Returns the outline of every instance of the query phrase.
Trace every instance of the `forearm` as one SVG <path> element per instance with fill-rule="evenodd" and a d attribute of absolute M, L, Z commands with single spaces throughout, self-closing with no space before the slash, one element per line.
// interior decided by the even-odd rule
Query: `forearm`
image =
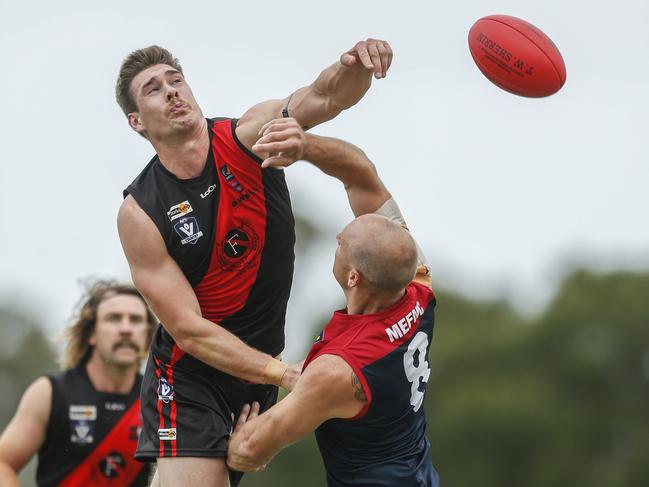
<path fill-rule="evenodd" d="M 378 180 L 378 176 L 374 165 L 360 148 L 342 140 L 310 134 L 306 134 L 307 143 L 304 150 L 304 159 L 317 167 L 327 175 L 337 178 L 346 186 L 366 183 L 370 180 Z"/>
<path fill-rule="evenodd" d="M 280 443 L 277 433 L 282 432 L 279 428 L 273 411 L 271 410 L 258 417 L 238 431 L 232 436 L 229 449 L 229 462 L 239 470 L 244 471 L 253 471 L 258 469 L 269 463 L 274 456 L 286 445 Z"/>
<path fill-rule="evenodd" d="M 338 62 L 323 70 L 312 84 L 297 91 L 290 97 L 287 105 L 289 115 L 296 118 L 304 127 L 311 127 L 334 118 L 342 111 L 351 107 L 361 100 L 370 87 L 372 80 L 372 71 L 365 68 L 360 64 L 349 67 Z"/>
<path fill-rule="evenodd" d="M 0 461 L 0 485 L 4 487 L 20 487 L 17 475 L 13 468 L 10 467 L 10 465 L 3 461 Z"/>
<path fill-rule="evenodd" d="M 255 383 L 270 383 L 276 385 L 284 385 L 281 381 L 286 365 L 281 363 L 269 355 L 253 348 L 246 344 L 236 336 L 221 326 L 211 322 L 193 313 L 189 313 L 183 317 L 171 321 L 167 329 L 182 350 L 209 365 L 230 375 Z"/>
<path fill-rule="evenodd" d="M 321 72 L 317 79 L 313 82 L 312 87 L 315 92 L 327 98 L 332 106 L 341 110 L 349 108 L 357 103 L 364 95 L 371 86 L 372 78 L 372 71 L 365 68 L 359 63 L 350 67 L 344 66 L 341 62 L 337 62 L 332 65 Z"/>
<path fill-rule="evenodd" d="M 362 150 L 351 144 L 341 140 L 307 134 L 307 142 L 304 152 L 304 159 L 310 162 L 325 173 L 340 180 L 345 187 L 351 208 L 356 217 L 374 211 L 390 198 L 390 194 L 381 181 L 375 167 Z"/>

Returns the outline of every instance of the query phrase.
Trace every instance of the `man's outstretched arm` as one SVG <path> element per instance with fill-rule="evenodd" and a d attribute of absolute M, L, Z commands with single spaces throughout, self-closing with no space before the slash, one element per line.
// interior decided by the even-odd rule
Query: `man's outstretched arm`
<path fill-rule="evenodd" d="M 374 165 L 360 148 L 342 140 L 303 133 L 298 121 L 292 118 L 272 120 L 262 127 L 260 140 L 252 147 L 255 151 L 276 154 L 264 160 L 261 167 L 287 167 L 297 160 L 305 160 L 311 163 L 325 173 L 340 180 L 344 185 L 351 208 L 355 216 L 374 212 L 390 199 L 390 194 L 379 177 Z"/>
<path fill-rule="evenodd" d="M 288 396 L 258 417 L 259 405 L 246 406 L 239 417 L 229 444 L 227 460 L 228 466 L 232 469 L 245 472 L 262 469 L 281 449 L 305 437 L 325 421 L 332 418 L 350 418 L 358 414 L 366 402 L 365 395 L 352 368 L 339 356 L 325 354 L 315 359 L 306 369 L 294 389 Z"/>
<path fill-rule="evenodd" d="M 207 364 L 230 375 L 252 382 L 273 384 L 291 390 L 300 373 L 300 367 L 296 365 L 288 366 L 270 356 L 247 345 L 240 339 L 221 326 L 203 318 L 199 304 L 193 289 L 177 264 L 168 253 L 163 240 L 153 222 L 139 206 L 132 196 L 128 196 L 121 206 L 118 217 L 118 228 L 123 248 L 129 264 L 134 283 L 160 321 L 176 342 L 180 349 Z"/>
<path fill-rule="evenodd" d="M 341 55 L 340 60 L 321 72 L 314 82 L 309 85 L 299 89 L 284 99 L 268 100 L 252 107 L 240 118 L 236 131 L 238 137 L 246 147 L 251 148 L 258 138 L 258 132 L 263 125 L 270 120 L 284 116 L 294 117 L 302 127 L 312 127 L 336 117 L 342 111 L 356 104 L 364 95 L 370 87 L 373 74 L 376 79 L 384 78 L 392 62 L 393 51 L 386 40 L 368 39 L 364 41 L 360 41 L 352 48 Z"/>
<path fill-rule="evenodd" d="M 405 220 L 397 204 L 379 177 L 374 165 L 361 149 L 347 142 L 337 139 L 304 133 L 296 120 L 290 118 L 270 120 L 260 131 L 262 136 L 253 148 L 258 151 L 274 154 L 263 161 L 262 167 L 287 167 L 297 160 L 307 160 L 327 174 L 340 180 L 344 185 L 352 211 L 356 217 L 369 213 L 377 213 L 395 221 L 408 230 Z M 415 280 L 431 286 L 428 263 L 418 244 L 418 268 Z"/>

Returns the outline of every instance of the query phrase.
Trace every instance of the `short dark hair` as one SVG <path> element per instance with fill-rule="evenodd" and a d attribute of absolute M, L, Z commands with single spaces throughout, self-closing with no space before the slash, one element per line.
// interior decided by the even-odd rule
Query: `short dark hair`
<path fill-rule="evenodd" d="M 132 52 L 126 57 L 121 66 L 115 89 L 117 102 L 123 111 L 125 115 L 138 110 L 137 106 L 131 95 L 130 89 L 133 79 L 142 71 L 152 66 L 160 64 L 166 64 L 176 69 L 182 74 L 182 68 L 178 60 L 167 50 L 157 45 L 153 45 Z"/>

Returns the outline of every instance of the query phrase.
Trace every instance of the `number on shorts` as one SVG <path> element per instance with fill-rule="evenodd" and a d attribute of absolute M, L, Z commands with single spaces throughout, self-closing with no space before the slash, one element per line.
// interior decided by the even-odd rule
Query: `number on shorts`
<path fill-rule="evenodd" d="M 404 355 L 404 367 L 406 376 L 411 385 L 411 395 L 410 402 L 415 412 L 421 407 L 424 397 L 424 392 L 419 390 L 421 383 L 427 384 L 430 373 L 430 369 L 427 360 L 428 335 L 420 330 L 413 338 L 409 345 L 408 349 Z M 416 366 L 415 364 L 415 355 L 418 351 Z"/>

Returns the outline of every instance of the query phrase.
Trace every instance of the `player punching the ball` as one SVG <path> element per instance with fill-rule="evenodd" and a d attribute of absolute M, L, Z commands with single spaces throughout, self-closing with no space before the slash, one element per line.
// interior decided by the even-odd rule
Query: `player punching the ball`
<path fill-rule="evenodd" d="M 273 118 L 293 116 L 301 126 L 313 126 L 330 119 L 357 103 L 369 88 L 373 77 L 384 78 L 393 57 L 387 42 L 371 39 L 357 43 L 312 83 L 283 99 L 266 101 L 249 109 L 240 119 L 205 119 L 175 57 L 157 45 L 130 53 L 121 67 L 116 89 L 118 101 L 128 119 L 131 128 L 150 142 L 157 154 L 127 189 L 118 218 L 119 235 L 136 285 L 161 321 L 153 343 L 142 386 L 143 428 L 135 458 L 158 462 L 156 485 L 166 486 L 187 485 L 216 486 L 237 485 L 242 474 L 227 471 L 225 459 L 233 414 L 238 415 L 244 403 L 258 402 L 264 410 L 276 402 L 278 385 L 290 390 L 300 374 L 300 366 L 289 366 L 278 359 L 284 347 L 284 321 L 293 273 L 294 221 L 283 171 L 262 169 L 261 163 L 270 153 L 253 148 L 262 127 Z"/>
<path fill-rule="evenodd" d="M 228 465 L 233 469 L 247 471 L 263 468 L 279 450 L 314 431 L 324 462 L 329 486 L 438 486 L 438 478 L 430 459 L 423 403 L 430 372 L 428 353 L 433 333 L 435 300 L 425 259 L 410 234 L 397 205 L 379 178 L 373 165 L 361 150 L 343 141 L 305 134 L 294 120 L 275 120 L 265 126 L 254 150 L 293 155 L 269 157 L 263 165 L 285 167 L 299 159 L 307 160 L 344 184 L 355 219 L 338 234 L 333 273 L 346 297 L 346 308 L 335 312 L 307 356 L 302 374 L 292 393 L 260 416 L 258 402 L 246 407 L 239 418 L 229 446 Z"/>

